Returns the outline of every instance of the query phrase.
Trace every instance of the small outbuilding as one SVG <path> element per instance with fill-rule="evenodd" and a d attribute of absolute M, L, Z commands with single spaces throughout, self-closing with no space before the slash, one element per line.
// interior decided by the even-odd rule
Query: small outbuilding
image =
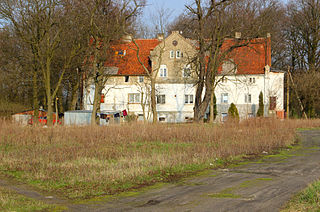
<path fill-rule="evenodd" d="M 64 114 L 64 124 L 67 125 L 90 125 L 91 123 L 91 119 L 92 111 L 90 110 L 76 110 L 72 111 L 66 111 Z M 119 124 L 122 113 L 121 111 L 101 111 L 101 113 L 97 115 L 100 116 L 100 125 Z"/>

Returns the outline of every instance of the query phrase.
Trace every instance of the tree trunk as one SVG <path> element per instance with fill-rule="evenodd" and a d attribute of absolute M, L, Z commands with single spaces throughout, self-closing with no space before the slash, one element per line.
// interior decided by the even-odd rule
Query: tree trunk
<path fill-rule="evenodd" d="M 75 84 L 75 85 L 72 86 L 72 92 L 71 96 L 72 96 L 70 108 L 70 110 L 74 110 L 76 109 L 76 105 L 78 100 L 78 96 L 79 84 L 80 84 L 78 80 Z"/>
<path fill-rule="evenodd" d="M 153 123 L 156 123 L 157 121 L 157 115 L 156 100 L 156 92 L 155 83 L 155 79 L 151 78 L 151 106 L 153 117 Z"/>
<path fill-rule="evenodd" d="M 195 122 L 199 122 L 203 121 L 204 116 L 211 99 L 212 88 L 209 81 L 206 82 L 206 87 L 205 94 L 203 99 L 197 107 L 195 105 L 194 110 L 194 120 Z"/>
<path fill-rule="evenodd" d="M 53 102 L 53 97 L 51 95 L 51 86 L 50 79 L 51 81 L 50 74 L 50 67 L 51 63 L 50 59 L 47 59 L 46 70 L 46 76 L 44 80 L 45 80 L 46 95 L 47 101 L 47 126 L 52 126 L 53 122 L 52 116 L 53 110 L 52 104 Z"/>
<path fill-rule="evenodd" d="M 34 124 L 38 123 L 39 109 L 38 91 L 37 80 L 37 73 L 35 70 L 33 73 L 33 103 L 34 113 L 33 118 L 34 122 L 33 122 Z"/>
<path fill-rule="evenodd" d="M 214 121 L 214 111 L 215 113 L 214 108 L 214 92 L 211 93 L 210 104 L 210 118 L 209 119 L 210 123 L 213 123 Z"/>
<path fill-rule="evenodd" d="M 49 99 L 47 96 L 47 126 L 52 126 L 53 124 L 53 109 L 52 102 L 53 104 L 52 99 L 51 96 Z"/>
<path fill-rule="evenodd" d="M 92 113 L 91 118 L 91 125 L 95 125 L 99 124 L 100 120 L 98 116 L 97 115 L 100 111 L 100 106 L 101 94 L 103 87 L 96 82 L 95 85 L 94 97 Z"/>
<path fill-rule="evenodd" d="M 60 87 L 57 95 L 56 95 L 58 98 L 58 109 L 59 113 L 63 113 L 64 112 L 64 108 L 63 101 L 64 103 L 63 98 L 63 92 L 61 87 Z"/>

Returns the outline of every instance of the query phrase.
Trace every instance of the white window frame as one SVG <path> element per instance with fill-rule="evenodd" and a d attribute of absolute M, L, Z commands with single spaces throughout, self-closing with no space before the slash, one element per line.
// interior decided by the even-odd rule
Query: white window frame
<path fill-rule="evenodd" d="M 176 52 L 176 58 L 179 59 L 180 59 L 182 55 L 181 56 L 181 52 L 182 51 L 178 50 Z"/>
<path fill-rule="evenodd" d="M 170 57 L 171 59 L 174 58 L 174 51 L 172 49 L 170 52 Z"/>
<path fill-rule="evenodd" d="M 245 103 L 252 103 L 252 95 L 250 93 L 246 93 L 248 94 L 245 94 Z"/>
<path fill-rule="evenodd" d="M 184 97 L 184 103 L 187 104 L 193 104 L 194 102 L 194 95 L 192 94 L 185 94 Z"/>
<path fill-rule="evenodd" d="M 229 100 L 228 102 L 229 99 L 228 98 L 228 93 L 222 93 L 221 96 L 221 103 L 224 104 L 228 104 Z"/>
<path fill-rule="evenodd" d="M 156 100 L 157 104 L 165 104 L 166 100 L 165 102 L 165 96 L 166 98 L 165 94 L 161 94 L 156 96 Z"/>
<path fill-rule="evenodd" d="M 131 104 L 136 104 L 140 103 L 141 99 L 139 98 L 141 97 L 140 93 L 129 93 L 128 96 L 128 103 Z"/>
<path fill-rule="evenodd" d="M 167 77 L 168 75 L 168 70 L 166 65 L 160 65 L 159 72 L 159 77 Z"/>

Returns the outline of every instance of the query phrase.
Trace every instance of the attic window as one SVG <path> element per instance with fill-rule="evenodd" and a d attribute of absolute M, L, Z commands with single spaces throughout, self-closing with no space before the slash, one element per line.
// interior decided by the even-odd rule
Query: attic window
<path fill-rule="evenodd" d="M 129 82 L 129 76 L 125 76 L 125 82 Z"/>
<path fill-rule="evenodd" d="M 170 58 L 174 58 L 174 51 L 172 49 L 170 52 Z"/>
<path fill-rule="evenodd" d="M 177 59 L 181 58 L 181 54 L 180 50 L 177 50 L 176 53 L 176 58 L 179 58 Z"/>

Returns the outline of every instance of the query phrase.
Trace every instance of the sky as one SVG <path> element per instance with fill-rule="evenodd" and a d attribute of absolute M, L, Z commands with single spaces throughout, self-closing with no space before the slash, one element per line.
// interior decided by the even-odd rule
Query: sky
<path fill-rule="evenodd" d="M 160 7 L 167 8 L 171 10 L 172 10 L 171 20 L 172 20 L 184 11 L 185 7 L 184 5 L 191 1 L 189 0 L 147 0 L 147 6 L 144 10 L 144 18 L 148 19 L 149 16 L 150 18 L 150 14 L 154 13 L 156 9 L 154 8 Z"/>
<path fill-rule="evenodd" d="M 147 0 L 147 6 L 144 11 L 144 16 L 143 14 L 144 19 L 148 20 L 149 16 L 150 18 L 150 14 L 154 13 L 156 9 L 155 8 L 163 6 L 165 8 L 169 8 L 167 9 L 173 10 L 171 17 L 171 21 L 185 10 L 185 5 L 193 1 L 191 0 Z M 285 3 L 291 0 L 279 0 L 281 1 L 284 3 Z"/>

